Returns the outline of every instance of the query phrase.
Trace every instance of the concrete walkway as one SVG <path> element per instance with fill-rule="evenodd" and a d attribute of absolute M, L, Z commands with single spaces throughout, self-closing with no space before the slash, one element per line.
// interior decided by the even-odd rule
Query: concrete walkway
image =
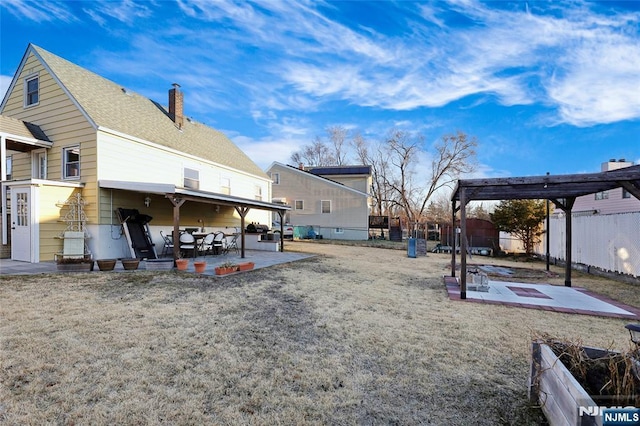
<path fill-rule="evenodd" d="M 239 254 L 230 253 L 225 255 L 197 257 L 196 260 L 204 260 L 208 263 L 204 275 L 215 276 L 214 268 L 219 265 L 226 262 L 238 263 L 243 262 L 255 262 L 254 269 L 258 269 L 296 261 L 316 256 L 312 254 L 293 252 L 272 252 L 252 250 L 246 250 L 244 259 L 241 258 Z M 8 259 L 0 259 L 0 275 L 40 274 L 51 273 L 58 273 L 56 263 L 52 261 L 47 262 L 33 263 L 15 261 Z M 114 272 L 126 272 L 122 266 L 121 262 L 117 262 Z M 187 272 L 195 273 L 193 262 L 191 258 Z M 146 270 L 146 263 L 142 260 L 138 270 Z M 96 264 L 94 271 L 99 271 Z"/>

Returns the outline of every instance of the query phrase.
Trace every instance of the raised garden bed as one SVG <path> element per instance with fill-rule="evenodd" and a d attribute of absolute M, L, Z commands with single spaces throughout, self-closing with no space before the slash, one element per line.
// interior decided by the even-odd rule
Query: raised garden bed
<path fill-rule="evenodd" d="M 640 383 L 634 372 L 637 368 L 638 362 L 628 354 L 563 342 L 554 341 L 537 340 L 532 343 L 532 353 L 529 398 L 539 404 L 550 425 L 602 425 L 602 417 L 596 407 L 625 406 L 638 406 L 640 399 L 636 394 L 640 388 Z"/>
<path fill-rule="evenodd" d="M 147 270 L 169 270 L 173 269 L 174 263 L 174 258 L 168 258 L 166 259 L 147 259 L 145 262 L 145 266 Z"/>

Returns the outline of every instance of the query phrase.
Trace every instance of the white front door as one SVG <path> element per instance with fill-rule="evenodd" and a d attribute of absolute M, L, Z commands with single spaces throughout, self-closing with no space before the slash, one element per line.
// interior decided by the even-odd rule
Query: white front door
<path fill-rule="evenodd" d="M 32 230 L 31 221 L 31 203 L 30 196 L 31 192 L 29 187 L 25 188 L 19 188 L 13 187 L 11 193 L 11 258 L 15 260 L 31 262 L 32 240 L 31 234 Z"/>

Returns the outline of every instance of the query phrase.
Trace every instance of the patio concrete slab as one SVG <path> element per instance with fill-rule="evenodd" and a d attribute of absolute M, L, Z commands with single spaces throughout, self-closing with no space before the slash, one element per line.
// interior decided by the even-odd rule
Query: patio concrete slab
<path fill-rule="evenodd" d="M 272 252 L 253 250 L 245 250 L 245 258 L 241 258 L 239 254 L 231 253 L 225 255 L 198 257 L 194 260 L 203 260 L 207 262 L 206 272 L 202 275 L 216 276 L 214 268 L 219 265 L 226 262 L 240 263 L 241 262 L 255 262 L 254 269 L 264 268 L 280 264 L 288 263 L 316 256 L 313 254 L 294 252 Z M 0 259 L 0 275 L 14 275 L 33 274 L 58 273 L 56 265 L 53 261 L 48 262 L 32 263 L 15 261 L 8 259 Z M 135 272 L 133 271 L 125 271 L 122 266 L 121 262 L 117 262 L 114 272 Z M 189 266 L 186 272 L 196 273 L 193 264 L 193 259 L 190 259 Z M 142 260 L 138 270 L 146 270 L 146 264 Z M 99 271 L 96 266 L 94 271 Z"/>
<path fill-rule="evenodd" d="M 534 284 L 517 282 L 495 281 L 489 281 L 489 292 L 467 291 L 465 301 L 480 303 L 498 304 L 517 307 L 538 309 L 558 312 L 628 319 L 640 320 L 640 309 L 635 307 L 624 304 L 580 287 L 569 287 L 546 284 Z M 450 300 L 460 300 L 460 289 L 457 279 L 446 275 L 444 279 Z"/>

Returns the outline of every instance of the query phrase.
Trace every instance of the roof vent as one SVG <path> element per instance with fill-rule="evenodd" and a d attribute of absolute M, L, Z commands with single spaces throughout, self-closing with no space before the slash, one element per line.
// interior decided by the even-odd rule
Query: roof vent
<path fill-rule="evenodd" d="M 626 162 L 626 159 L 622 158 L 617 161 L 621 162 Z"/>

